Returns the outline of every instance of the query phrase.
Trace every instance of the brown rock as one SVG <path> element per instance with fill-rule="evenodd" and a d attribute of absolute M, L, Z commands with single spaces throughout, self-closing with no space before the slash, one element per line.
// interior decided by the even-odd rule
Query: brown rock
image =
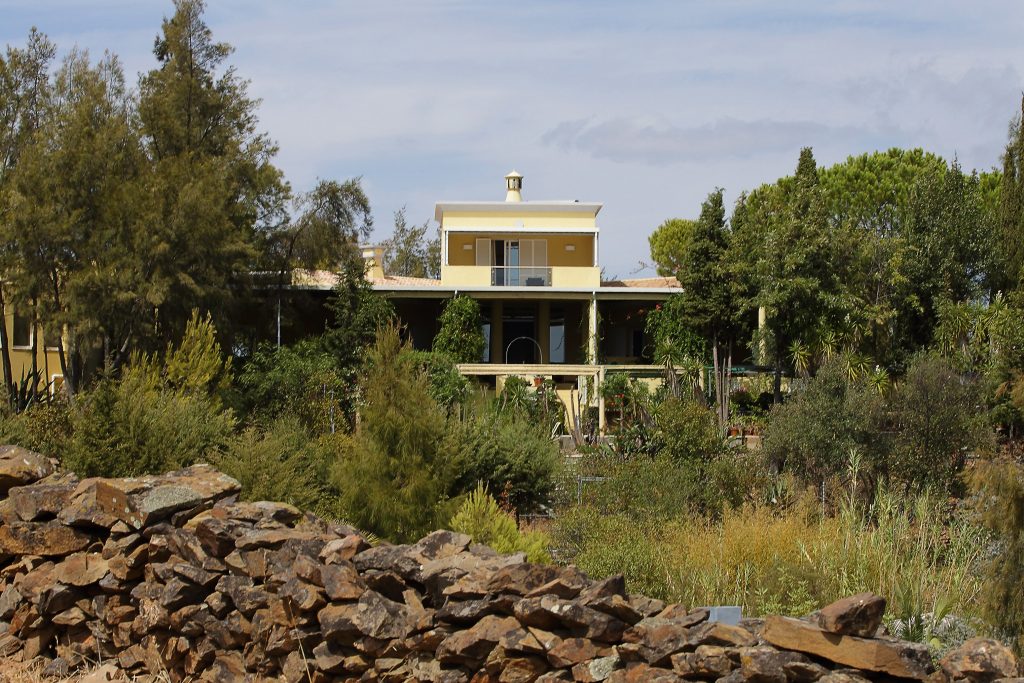
<path fill-rule="evenodd" d="M 668 666 L 672 654 L 683 651 L 688 645 L 690 634 L 689 629 L 659 617 L 650 617 L 639 622 L 624 633 L 619 650 L 624 659 L 640 660 L 655 666 Z"/>
<path fill-rule="evenodd" d="M 10 489 L 8 503 L 11 509 L 20 520 L 27 522 L 54 518 L 67 504 L 77 485 L 77 479 L 72 475 L 65 476 L 53 475 L 43 481 L 30 486 L 21 486 Z"/>
<path fill-rule="evenodd" d="M 577 603 L 548 595 L 537 598 L 524 598 L 515 603 L 514 612 L 517 619 L 526 626 L 533 626 L 545 629 L 564 627 L 569 628 L 576 635 L 608 643 L 616 642 L 627 628 L 626 624 L 620 620 Z"/>
<path fill-rule="evenodd" d="M 652 667 L 642 663 L 627 663 L 626 668 L 614 671 L 606 680 L 610 683 L 679 683 L 686 680 L 670 670 Z"/>
<path fill-rule="evenodd" d="M 378 593 L 368 590 L 360 597 L 352 623 L 360 633 L 372 638 L 381 639 L 395 639 L 406 638 L 417 629 L 418 616 L 414 610 L 405 605 L 392 601 Z"/>
<path fill-rule="evenodd" d="M 551 665 L 557 668 L 570 668 L 582 662 L 608 654 L 608 649 L 599 647 L 591 641 L 583 638 L 568 638 L 560 642 L 547 653 L 547 658 Z"/>
<path fill-rule="evenodd" d="M 823 630 L 833 633 L 870 638 L 874 636 L 882 622 L 886 606 L 886 600 L 876 594 L 865 592 L 836 601 L 821 609 L 816 616 L 817 623 Z"/>
<path fill-rule="evenodd" d="M 622 667 L 622 663 L 620 659 L 616 654 L 576 664 L 572 669 L 573 679 L 584 683 L 593 683 L 606 680 L 616 670 Z"/>
<path fill-rule="evenodd" d="M 359 553 L 369 549 L 371 547 L 361 536 L 354 534 L 329 541 L 320 552 L 319 559 L 327 565 L 349 562 Z"/>
<path fill-rule="evenodd" d="M 903 678 L 923 679 L 934 669 L 926 645 L 900 641 L 877 639 L 872 640 L 829 633 L 812 624 L 791 618 L 774 616 L 766 618 L 762 634 L 763 639 L 776 647 L 814 655 L 842 665 Z"/>
<path fill-rule="evenodd" d="M 755 645 L 757 641 L 753 635 L 742 627 L 724 624 L 719 622 L 702 623 L 691 629 L 688 642 L 691 646 L 708 645 L 717 645 L 731 647 L 750 647 Z"/>
<path fill-rule="evenodd" d="M 53 575 L 53 580 L 66 585 L 82 587 L 97 583 L 109 572 L 109 561 L 105 559 L 98 553 L 89 553 L 84 552 L 71 555 L 56 565 Z"/>
<path fill-rule="evenodd" d="M 496 593 L 506 592 L 525 596 L 531 591 L 552 581 L 559 577 L 560 571 L 556 566 L 534 564 L 525 562 L 503 567 L 494 572 L 486 586 L 487 592 Z"/>
<path fill-rule="evenodd" d="M 869 683 L 869 679 L 863 677 L 855 674 L 843 672 L 830 672 L 818 679 L 818 683 Z"/>
<path fill-rule="evenodd" d="M 67 527 L 57 521 L 37 522 L 19 522 L 0 525 L 0 554 L 21 555 L 64 556 L 85 549 L 92 541 L 91 537 L 81 531 Z"/>
<path fill-rule="evenodd" d="M 538 657 L 514 657 L 506 660 L 497 679 L 499 683 L 531 683 L 548 669 L 546 662 Z"/>
<path fill-rule="evenodd" d="M 15 445 L 0 446 L 0 496 L 7 494 L 12 487 L 23 486 L 35 482 L 53 473 L 54 469 L 52 464 L 48 458 L 42 455 Z"/>
<path fill-rule="evenodd" d="M 442 642 L 437 651 L 437 659 L 443 664 L 460 664 L 477 665 L 485 659 L 504 636 L 520 628 L 519 623 L 512 617 L 492 616 L 484 616 L 479 622 L 468 629 L 456 632 Z"/>
<path fill-rule="evenodd" d="M 982 638 L 974 638 L 947 654 L 940 662 L 941 668 L 954 680 L 966 680 L 972 683 L 988 683 L 1000 678 L 1016 677 L 1018 673 L 1016 658 L 1010 650 L 996 641 Z"/>
<path fill-rule="evenodd" d="M 356 603 L 329 604 L 318 613 L 318 620 L 325 638 L 343 643 L 350 644 L 360 633 L 354 622 L 358 608 Z"/>
<path fill-rule="evenodd" d="M 674 671 L 684 678 L 716 679 L 725 676 L 737 666 L 727 649 L 723 647 L 711 645 L 700 645 L 693 653 L 678 653 L 671 656 L 671 662 Z"/>

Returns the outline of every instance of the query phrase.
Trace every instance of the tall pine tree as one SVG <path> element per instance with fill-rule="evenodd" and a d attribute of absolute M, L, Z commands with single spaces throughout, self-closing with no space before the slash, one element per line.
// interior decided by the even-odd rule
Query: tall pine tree
<path fill-rule="evenodd" d="M 277 147 L 257 129 L 257 102 L 248 95 L 248 85 L 225 63 L 233 48 L 215 41 L 203 18 L 203 0 L 175 0 L 175 14 L 163 22 L 163 34 L 156 39 L 154 52 L 160 65 L 141 77 L 139 111 L 147 151 L 152 163 L 152 229 L 147 251 L 151 256 L 146 269 L 154 285 L 153 310 L 160 337 L 171 338 L 182 329 L 193 308 L 213 312 L 218 331 L 228 330 L 249 290 L 249 276 L 266 234 L 284 223 L 288 189 L 279 170 L 271 163 Z"/>

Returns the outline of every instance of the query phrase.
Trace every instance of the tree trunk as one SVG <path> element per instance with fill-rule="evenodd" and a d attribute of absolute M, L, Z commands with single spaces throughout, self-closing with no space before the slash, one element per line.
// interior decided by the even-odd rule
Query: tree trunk
<path fill-rule="evenodd" d="M 773 397 L 773 402 L 777 404 L 781 403 L 782 397 L 781 387 L 782 371 L 781 362 L 776 359 L 774 376 Z"/>
<path fill-rule="evenodd" d="M 73 368 L 69 362 L 66 348 L 64 342 L 63 326 L 59 326 L 57 332 L 57 348 L 61 369 L 64 379 L 64 386 L 67 393 L 69 405 L 74 406 L 75 400 L 75 379 L 73 375 Z M 53 285 L 54 305 L 54 311 L 61 312 L 61 300 L 59 288 L 59 275 L 55 272 L 51 274 L 51 284 Z"/>
<path fill-rule="evenodd" d="M 2 356 L 4 391 L 9 402 L 13 402 L 13 375 L 10 351 L 10 341 L 6 326 L 7 314 L 2 283 L 0 285 L 0 353 Z"/>

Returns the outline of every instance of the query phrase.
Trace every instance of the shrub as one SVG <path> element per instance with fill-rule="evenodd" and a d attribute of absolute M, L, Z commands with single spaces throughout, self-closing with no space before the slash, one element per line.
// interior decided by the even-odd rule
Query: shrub
<path fill-rule="evenodd" d="M 787 510 L 760 504 L 725 509 L 719 520 L 682 514 L 673 519 L 639 518 L 586 506 L 560 516 L 554 533 L 555 547 L 565 555 L 559 559 L 575 563 L 592 576 L 624 571 L 631 589 L 688 605 L 738 604 L 748 616 L 769 613 L 801 615 L 844 596 L 870 590 L 890 599 L 889 615 L 900 617 L 944 610 L 971 620 L 980 616 L 979 601 L 985 588 L 981 574 L 988 537 L 966 510 L 951 510 L 944 500 L 926 497 L 909 500 L 881 492 L 869 509 L 845 508 L 836 516 L 821 517 L 819 500 L 809 494 Z"/>
<path fill-rule="evenodd" d="M 558 446 L 550 437 L 543 425 L 497 411 L 489 410 L 480 415 L 472 415 L 463 420 L 450 419 L 443 450 L 450 455 L 454 495 L 472 491 L 479 482 L 490 490 L 503 492 L 511 506 L 519 513 L 533 512 L 549 504 L 560 459 Z"/>
<path fill-rule="evenodd" d="M 479 363 L 483 357 L 485 341 L 479 303 L 473 298 L 466 296 L 457 296 L 448 301 L 439 319 L 440 327 L 433 344 L 433 351 L 447 354 L 456 363 Z"/>
<path fill-rule="evenodd" d="M 230 379 L 227 362 L 221 353 L 212 324 L 194 314 L 178 347 L 169 347 L 162 363 L 154 356 L 135 354 L 119 378 L 105 378 L 88 394 L 83 396 L 79 408 L 71 413 L 71 433 L 64 456 L 64 465 L 82 476 L 133 476 L 146 473 L 160 473 L 186 466 L 201 460 L 212 460 L 224 449 L 233 431 L 235 422 L 232 411 L 223 407 L 219 396 Z"/>
<path fill-rule="evenodd" d="M 404 353 L 410 347 L 402 345 L 397 327 L 389 326 L 381 329 L 374 347 L 370 348 L 363 389 L 365 400 L 360 412 L 361 422 L 349 452 L 338 459 L 333 469 L 333 483 L 341 490 L 342 506 L 352 523 L 381 537 L 403 542 L 417 539 L 449 518 L 445 493 L 450 490 L 445 457 L 440 447 L 445 431 L 445 416 L 430 395 L 429 382 L 425 374 L 416 371 Z"/>
<path fill-rule="evenodd" d="M 420 351 L 406 351 L 406 356 L 417 370 L 426 374 L 429 380 L 430 391 L 433 398 L 441 407 L 448 411 L 466 403 L 470 389 L 469 381 L 459 373 L 457 368 L 451 357 L 444 353 Z"/>
<path fill-rule="evenodd" d="M 214 458 L 214 464 L 224 472 L 237 479 L 243 485 L 242 496 L 247 500 L 264 500 L 284 502 L 329 518 L 339 518 L 338 491 L 331 483 L 330 468 L 332 451 L 329 444 L 314 438 L 296 416 L 287 415 L 279 418 L 265 428 L 249 427 L 231 440 L 223 453 Z M 336 439 L 347 440 L 349 436 L 339 435 Z"/>
<path fill-rule="evenodd" d="M 319 340 L 306 340 L 292 346 L 274 347 L 262 345 L 245 364 L 238 378 L 238 384 L 246 413 L 253 422 L 268 423 L 283 415 L 293 415 L 306 427 L 316 433 L 326 433 L 350 428 L 354 414 L 355 382 L 343 377 L 334 357 L 324 349 Z"/>
<path fill-rule="evenodd" d="M 677 463 L 712 459 L 723 452 L 723 445 L 714 412 L 694 401 L 670 398 L 660 403 L 655 412 L 656 437 L 659 453 L 663 456 Z"/>
<path fill-rule="evenodd" d="M 878 393 L 871 390 L 865 383 L 849 379 L 838 361 L 827 365 L 785 404 L 775 407 L 770 414 L 764 438 L 764 455 L 776 470 L 789 470 L 806 483 L 819 484 L 822 480 L 839 476 L 847 472 L 851 452 L 859 453 L 869 473 L 878 474 L 885 469 L 889 435 L 881 428 L 880 417 L 884 407 Z"/>
<path fill-rule="evenodd" d="M 981 396 L 975 383 L 961 376 L 945 358 L 930 354 L 915 357 L 895 392 L 892 403 L 892 410 L 896 433 L 890 461 L 891 476 L 908 492 L 919 492 L 932 486 L 946 491 L 959 487 L 958 473 L 962 472 L 968 453 L 990 451 L 993 445 L 993 437 L 980 404 Z"/>
<path fill-rule="evenodd" d="M 489 546 L 500 553 L 525 553 L 527 561 L 538 563 L 550 563 L 551 557 L 548 548 L 550 541 L 545 534 L 538 532 L 521 533 L 512 514 L 501 509 L 497 502 L 487 491 L 481 482 L 468 495 L 451 520 L 450 525 L 453 530 L 469 535 L 476 542 Z"/>
<path fill-rule="evenodd" d="M 667 520 L 683 515 L 700 515 L 719 516 L 725 509 L 743 503 L 746 492 L 754 488 L 759 472 L 754 459 L 725 456 L 704 461 L 696 460 L 681 463 L 663 455 L 652 458 L 620 459 L 614 456 L 587 456 L 582 474 L 604 478 L 587 484 L 582 493 L 583 502 L 594 507 L 603 514 L 620 514 L 636 520 L 656 519 Z"/>

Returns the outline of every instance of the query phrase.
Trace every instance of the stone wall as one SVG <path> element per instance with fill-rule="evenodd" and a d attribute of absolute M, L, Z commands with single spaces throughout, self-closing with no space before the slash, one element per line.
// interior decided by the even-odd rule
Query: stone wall
<path fill-rule="evenodd" d="M 502 556 L 460 534 L 440 530 L 411 545 L 370 545 L 353 528 L 327 523 L 286 504 L 238 502 L 239 484 L 204 464 L 155 478 L 78 480 L 43 457 L 16 447 L 0 447 L 0 656 L 26 660 L 44 658 L 47 673 L 59 678 L 86 662 L 112 662 L 136 680 L 433 681 L 467 682 L 608 681 L 849 682 L 890 679 L 991 681 L 1018 673 L 1013 654 L 994 641 L 973 640 L 935 665 L 924 646 L 879 636 L 884 600 L 868 594 L 845 599 L 804 620 L 773 617 L 730 625 L 709 620 L 709 612 L 627 593 L 621 575 L 594 581 L 575 568 L 529 564 L 520 556 Z"/>

